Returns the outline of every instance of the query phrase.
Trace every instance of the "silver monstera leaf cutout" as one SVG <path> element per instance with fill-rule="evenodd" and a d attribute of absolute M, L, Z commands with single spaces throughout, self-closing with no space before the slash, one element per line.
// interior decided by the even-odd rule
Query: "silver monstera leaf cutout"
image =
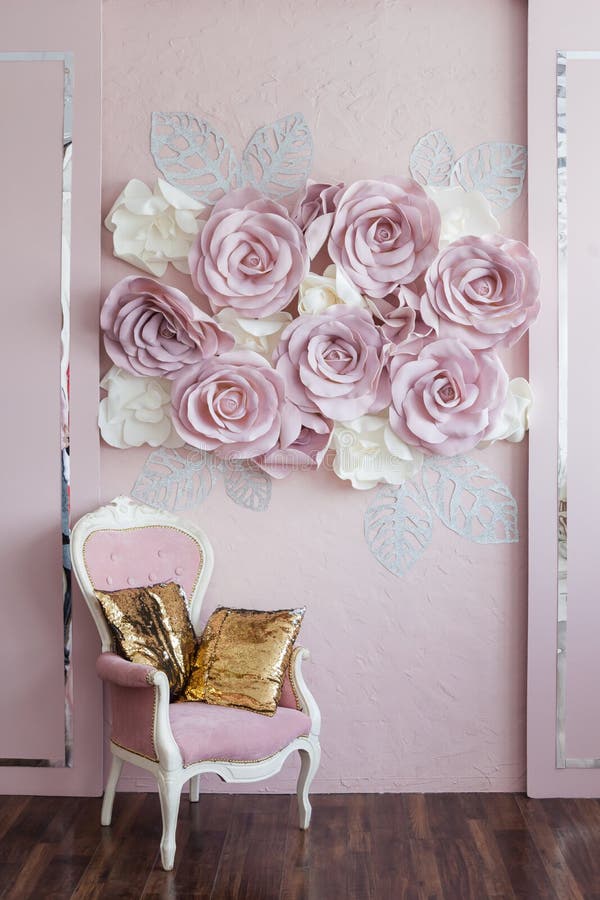
<path fill-rule="evenodd" d="M 429 132 L 419 139 L 412 150 L 409 163 L 410 171 L 413 177 L 419 184 L 437 187 L 447 186 L 450 182 L 454 160 L 454 151 L 444 133 L 440 130 Z"/>
<path fill-rule="evenodd" d="M 431 541 L 434 515 L 452 531 L 476 543 L 483 544 L 515 543 L 519 541 L 517 504 L 507 485 L 486 467 L 467 457 L 459 456 L 448 459 L 430 456 L 424 463 L 420 475 L 398 487 L 386 485 L 379 489 L 364 515 L 364 533 L 368 546 L 376 560 L 394 575 L 404 576 L 420 558 Z"/>
<path fill-rule="evenodd" d="M 452 183 L 460 185 L 466 191 L 475 190 L 480 191 L 497 210 L 508 209 L 522 193 L 527 165 L 527 149 L 521 145 L 503 142 L 490 142 L 481 144 L 461 156 L 455 163 L 452 174 Z"/>
<path fill-rule="evenodd" d="M 223 476 L 226 494 L 238 505 L 254 511 L 262 511 L 268 508 L 270 502 L 272 486 L 271 477 L 250 460 L 234 460 L 222 463 L 221 468 Z"/>
<path fill-rule="evenodd" d="M 131 496 L 147 505 L 172 512 L 190 510 L 200 506 L 210 493 L 218 476 L 222 476 L 227 496 L 240 506 L 253 511 L 263 511 L 268 508 L 271 496 L 271 477 L 252 462 L 244 460 L 220 461 L 211 453 L 186 446 L 178 449 L 159 448 L 150 453 L 132 488 Z"/>
<path fill-rule="evenodd" d="M 404 576 L 422 555 L 431 541 L 432 533 L 432 517 L 427 500 L 419 486 L 413 481 L 408 481 L 399 487 L 387 485 L 378 489 L 374 499 L 365 512 L 364 521 L 364 534 L 370 550 L 379 563 L 394 575 Z"/>
<path fill-rule="evenodd" d="M 297 113 L 284 117 L 269 125 L 257 129 L 244 150 L 241 169 L 243 182 L 254 187 L 270 198 L 285 203 L 291 198 L 300 196 L 304 190 L 312 162 L 313 144 L 309 128 L 302 114 Z"/>
<path fill-rule="evenodd" d="M 187 193 L 198 201 L 211 206 L 225 194 L 239 185 L 239 165 L 235 154 L 227 139 L 205 120 L 186 113 L 153 112 L 152 116 L 151 139 L 151 150 L 155 163 L 167 181 Z"/>
<path fill-rule="evenodd" d="M 150 453 L 131 491 L 131 496 L 143 503 L 152 507 L 174 512 L 191 509 L 199 505 L 211 492 L 214 479 L 214 465 L 212 456 L 204 451 L 185 448 L 178 450 L 161 447 Z"/>
<path fill-rule="evenodd" d="M 422 478 L 427 497 L 435 513 L 446 526 L 458 534 L 477 543 L 511 543 L 519 541 L 517 504 L 509 489 L 491 470 L 468 457 L 458 456 L 450 459 L 429 458 L 423 466 Z"/>
<path fill-rule="evenodd" d="M 287 115 L 270 124 L 258 128 L 248 142 L 240 162 L 227 138 L 205 119 L 186 112 L 154 112 L 152 116 L 151 137 L 151 152 L 157 166 L 167 181 L 206 205 L 213 205 L 229 191 L 239 187 L 248 186 L 258 189 L 262 194 L 287 206 L 292 209 L 304 193 L 313 158 L 313 142 L 309 127 L 301 112 Z"/>
<path fill-rule="evenodd" d="M 454 150 L 446 136 L 441 130 L 432 130 L 423 135 L 415 144 L 411 153 L 409 166 L 412 177 L 421 185 L 434 187 L 461 186 L 464 191 L 480 191 L 498 212 L 507 209 L 522 195 L 527 167 L 527 149 L 523 145 L 499 141 L 481 143 L 463 154 L 455 160 Z"/>

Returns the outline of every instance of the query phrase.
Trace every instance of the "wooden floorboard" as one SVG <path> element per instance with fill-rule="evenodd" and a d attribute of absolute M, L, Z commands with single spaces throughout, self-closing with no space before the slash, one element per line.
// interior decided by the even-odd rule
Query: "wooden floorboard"
<path fill-rule="evenodd" d="M 600 800 L 533 800 L 514 794 L 314 795 L 312 823 L 308 832 L 299 831 L 296 798 L 278 795 L 204 795 L 194 805 L 184 796 L 179 815 L 175 869 L 167 874 L 160 867 L 159 845 L 161 830 L 159 801 L 155 794 L 117 794 L 111 828 L 101 828 L 99 798 L 0 797 L 0 897 L 9 900 L 168 900 L 440 900 L 518 900 L 600 900 Z"/>

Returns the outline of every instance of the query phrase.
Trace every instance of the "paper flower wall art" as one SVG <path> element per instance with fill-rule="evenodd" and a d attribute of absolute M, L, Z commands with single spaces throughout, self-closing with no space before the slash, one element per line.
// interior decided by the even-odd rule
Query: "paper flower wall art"
<path fill-rule="evenodd" d="M 233 336 L 236 347 L 251 350 L 262 355 L 270 361 L 279 341 L 282 332 L 292 320 L 292 315 L 287 312 L 278 312 L 266 317 L 259 319 L 241 316 L 234 310 L 226 307 L 214 316 L 214 321 L 218 323 L 221 328 Z"/>
<path fill-rule="evenodd" d="M 438 208 L 441 218 L 441 224 L 439 240 L 440 249 L 466 235 L 481 236 L 497 233 L 500 229 L 500 224 L 492 212 L 489 203 L 484 195 L 479 191 L 465 191 L 460 186 L 448 187 L 437 187 L 425 185 L 426 192 Z"/>
<path fill-rule="evenodd" d="M 204 207 L 184 192 L 159 178 L 153 190 L 140 180 L 134 179 L 129 182 L 114 203 L 105 220 L 105 225 L 113 234 L 114 255 L 152 275 L 159 277 L 164 275 L 170 262 L 179 271 L 189 274 L 188 254 L 199 229 L 198 215 Z"/>
<path fill-rule="evenodd" d="M 183 496 L 203 498 L 212 487 L 214 472 L 222 471 L 228 495 L 251 510 L 266 508 L 269 480 L 330 463 L 335 476 L 361 492 L 381 485 L 365 515 L 365 535 L 375 557 L 394 574 L 404 574 L 430 542 L 434 516 L 473 541 L 492 542 L 517 540 L 516 505 L 509 490 L 488 469 L 464 455 L 500 440 L 521 441 L 527 428 L 532 394 L 524 378 L 510 379 L 499 354 L 522 338 L 539 313 L 539 273 L 535 259 L 525 244 L 501 235 L 497 216 L 521 194 L 525 172 L 525 149 L 513 144 L 483 144 L 458 158 L 442 132 L 431 132 L 416 143 L 407 173 L 346 183 L 308 180 L 313 151 L 309 127 L 298 113 L 255 131 L 239 161 L 231 145 L 210 123 L 186 113 L 154 113 L 150 148 L 162 175 L 153 191 L 137 179 L 128 183 L 106 218 L 116 255 L 153 276 L 164 277 L 169 262 L 191 276 L 187 293 L 147 276 L 128 276 L 111 289 L 100 316 L 106 350 L 114 365 L 101 384 L 107 393 L 99 409 L 102 435 L 112 446 L 156 446 L 133 492 L 142 499 L 168 497 L 173 509 Z"/>
<path fill-rule="evenodd" d="M 102 380 L 99 386 L 106 392 L 106 396 L 101 400 L 99 410 L 99 425 L 102 436 L 106 443 L 117 448 L 137 447 L 147 444 L 153 447 L 162 446 L 172 448 L 184 446 L 185 441 L 173 428 L 171 409 L 171 386 L 169 381 L 163 378 L 137 377 L 113 365 Z"/>

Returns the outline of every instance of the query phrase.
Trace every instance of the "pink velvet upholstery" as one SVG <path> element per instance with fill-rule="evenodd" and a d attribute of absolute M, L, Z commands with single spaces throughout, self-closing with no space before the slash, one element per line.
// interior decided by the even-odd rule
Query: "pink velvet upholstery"
<path fill-rule="evenodd" d="M 113 653 L 108 652 L 101 654 L 98 658 L 96 665 L 97 672 L 101 679 L 125 687 L 148 687 L 147 674 L 156 671 L 151 665 L 134 663 L 128 661 Z"/>
<path fill-rule="evenodd" d="M 285 747 L 297 737 L 309 734 L 311 725 L 309 717 L 296 710 L 280 707 L 272 718 L 241 709 L 214 706 L 199 702 L 171 703 L 170 718 L 173 735 L 181 751 L 185 767 L 204 760 L 256 761 L 272 755 Z"/>
<path fill-rule="evenodd" d="M 289 667 L 285 675 L 282 685 L 282 689 L 278 706 L 293 709 L 297 709 L 297 705 L 296 698 L 294 694 L 289 674 Z"/>
<path fill-rule="evenodd" d="M 170 719 L 173 735 L 180 749 L 185 766 L 205 760 L 250 761 L 262 759 L 272 755 L 300 736 L 310 734 L 310 718 L 295 708 L 295 700 L 289 679 L 286 675 L 287 687 L 274 717 L 267 717 L 246 710 L 208 705 L 200 702 L 175 703 L 170 705 Z M 114 653 L 102 653 L 97 661 L 97 670 L 100 677 L 109 683 L 112 713 L 112 740 L 124 748 L 153 760 L 157 759 L 153 738 L 155 691 L 146 679 L 148 673 L 154 671 L 153 666 L 130 663 Z M 294 702 L 290 709 L 284 701 Z"/>
<path fill-rule="evenodd" d="M 109 591 L 164 582 L 175 581 L 183 587 L 187 597 L 190 598 L 203 563 L 202 550 L 193 538 L 174 527 L 161 525 L 137 528 L 94 531 L 86 540 L 84 550 L 85 565 L 94 588 Z"/>
<path fill-rule="evenodd" d="M 154 727 L 155 688 L 147 683 L 146 673 L 154 671 L 151 666 L 131 663 L 112 653 L 102 653 L 97 661 L 96 668 L 101 678 L 109 683 L 110 691 L 112 718 L 111 739 L 122 747 L 156 761 L 158 759 L 154 745 L 153 735 Z"/>
<path fill-rule="evenodd" d="M 110 691 L 112 718 L 111 739 L 122 747 L 157 762 L 158 758 L 155 748 L 153 736 L 154 726 L 155 688 L 149 685 L 145 691 L 137 687 L 126 687 L 116 684 L 110 683 Z"/>

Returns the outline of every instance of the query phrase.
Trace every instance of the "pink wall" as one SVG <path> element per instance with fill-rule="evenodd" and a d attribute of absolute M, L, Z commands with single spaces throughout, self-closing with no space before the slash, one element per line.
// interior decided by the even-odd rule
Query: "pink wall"
<path fill-rule="evenodd" d="M 216 570 L 206 603 L 206 613 L 219 603 L 272 607 L 306 604 L 308 609 L 301 640 L 314 654 L 307 674 L 323 711 L 323 762 L 314 787 L 321 791 L 519 790 L 525 785 L 525 658 L 527 543 L 527 445 L 495 447 L 480 457 L 508 483 L 519 502 L 522 539 L 518 545 L 476 546 L 437 525 L 432 549 L 404 580 L 395 579 L 373 560 L 362 537 L 362 514 L 371 499 L 336 480 L 331 473 L 297 474 L 275 486 L 269 511 L 250 513 L 230 503 L 219 485 L 195 515 L 211 537 L 216 553 Z M 406 171 L 410 149 L 431 128 L 444 128 L 459 153 L 486 139 L 526 143 L 526 2 L 515 0 L 367 4 L 362 2 L 267 0 L 250 4 L 235 0 L 203 5 L 191 0 L 106 0 L 104 7 L 104 70 L 103 207 L 106 212 L 120 189 L 133 176 L 151 181 L 156 175 L 147 145 L 152 110 L 191 110 L 212 119 L 240 150 L 254 128 L 287 112 L 303 111 L 314 133 L 316 148 L 313 175 L 320 179 L 344 179 Z M 147 453 L 102 449 L 101 499 L 130 490 Z M 103 233 L 103 291 L 132 270 L 111 257 L 111 235 Z M 523 198 L 501 221 L 507 234 L 526 239 L 526 205 Z M 521 345 L 508 362 L 514 374 L 527 375 L 527 348 Z M 291 763 L 269 789 L 290 790 L 295 779 Z M 121 783 L 127 789 L 151 785 L 142 773 L 129 771 Z M 178 275 L 171 280 L 191 292 L 190 280 Z"/>

